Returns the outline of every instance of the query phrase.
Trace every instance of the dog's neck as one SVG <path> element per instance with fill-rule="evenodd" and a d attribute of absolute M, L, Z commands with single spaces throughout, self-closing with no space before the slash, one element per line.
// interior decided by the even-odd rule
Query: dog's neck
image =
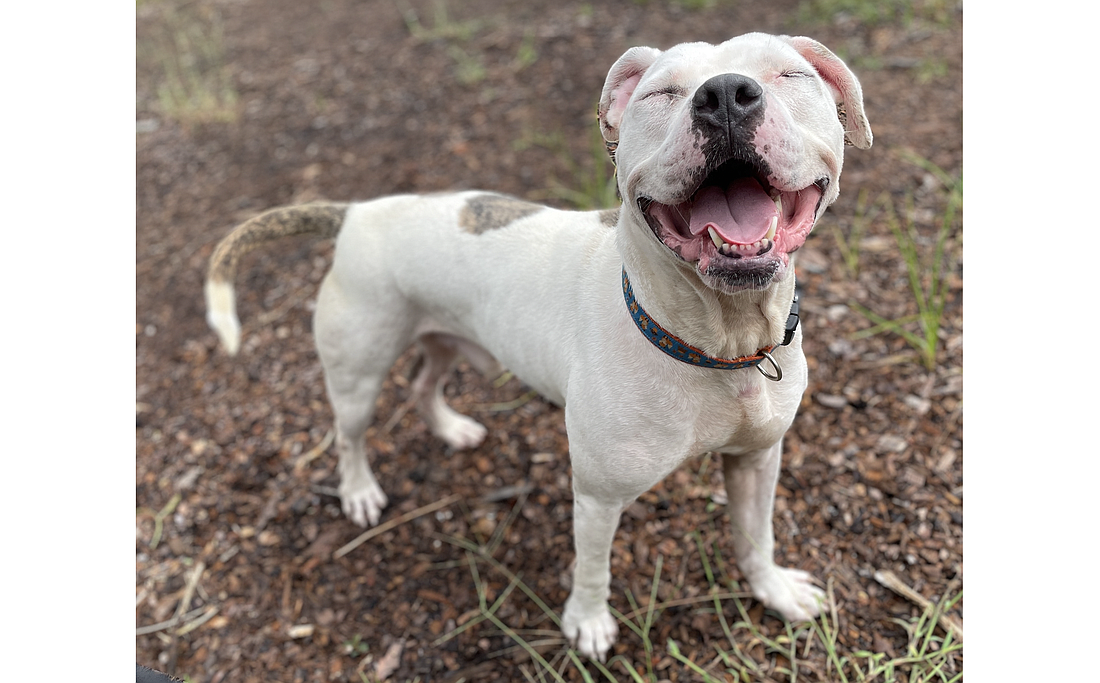
<path fill-rule="evenodd" d="M 731 358 L 755 354 L 761 348 L 782 342 L 795 291 L 795 279 L 792 268 L 788 268 L 784 277 L 761 290 L 749 290 L 733 293 L 723 293 L 711 288 L 701 281 L 692 264 L 670 259 L 663 245 L 646 243 L 638 244 L 636 240 L 625 239 L 621 230 L 618 238 L 620 254 L 638 300 L 654 321 L 682 339 L 713 356 Z"/>

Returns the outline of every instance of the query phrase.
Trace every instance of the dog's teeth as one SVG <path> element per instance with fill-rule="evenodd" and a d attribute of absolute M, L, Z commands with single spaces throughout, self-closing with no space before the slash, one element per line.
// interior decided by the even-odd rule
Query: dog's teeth
<path fill-rule="evenodd" d="M 777 212 L 781 215 L 783 211 L 781 195 L 777 194 L 774 200 L 777 210 Z"/>
<path fill-rule="evenodd" d="M 711 239 L 716 247 L 720 250 L 723 246 L 724 242 L 718 234 L 713 227 L 708 227 L 708 231 Z"/>
<path fill-rule="evenodd" d="M 766 241 L 774 238 L 777 230 L 778 216 L 773 216 L 771 220 L 771 224 L 769 229 L 765 236 Z"/>

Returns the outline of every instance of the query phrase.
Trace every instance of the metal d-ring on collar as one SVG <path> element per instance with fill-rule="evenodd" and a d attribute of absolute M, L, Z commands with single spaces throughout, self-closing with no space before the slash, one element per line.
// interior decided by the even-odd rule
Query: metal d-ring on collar
<path fill-rule="evenodd" d="M 637 327 L 650 342 L 663 352 L 679 361 L 700 367 L 719 369 L 736 369 L 754 367 L 766 378 L 773 381 L 780 381 L 783 376 L 782 368 L 770 353 L 778 346 L 790 345 L 799 321 L 799 298 L 796 291 L 786 325 L 784 339 L 780 344 L 768 346 L 758 350 L 756 354 L 732 359 L 725 359 L 710 356 L 703 351 L 685 342 L 654 321 L 650 317 L 637 301 L 624 267 L 622 274 L 622 283 L 624 295 L 628 310 Z M 761 365 L 765 359 L 772 365 L 774 373 L 767 372 Z"/>

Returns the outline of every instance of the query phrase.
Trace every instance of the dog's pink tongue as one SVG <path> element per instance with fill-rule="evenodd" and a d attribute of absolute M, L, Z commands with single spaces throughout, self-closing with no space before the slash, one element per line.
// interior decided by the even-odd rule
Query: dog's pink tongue
<path fill-rule="evenodd" d="M 701 190 L 692 206 L 689 228 L 693 235 L 705 234 L 710 226 L 729 244 L 751 244 L 763 238 L 771 226 L 771 219 L 779 214 L 774 202 L 754 178 L 742 178 L 733 182 L 727 191 L 723 192 L 720 188 L 712 186 Z"/>

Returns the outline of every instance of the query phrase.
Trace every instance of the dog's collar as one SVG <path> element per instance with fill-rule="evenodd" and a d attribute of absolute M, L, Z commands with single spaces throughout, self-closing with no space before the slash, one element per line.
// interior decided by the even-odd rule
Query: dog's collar
<path fill-rule="evenodd" d="M 799 321 L 799 298 L 796 292 L 787 321 L 783 341 L 777 345 L 770 345 L 758 350 L 756 354 L 732 359 L 726 359 L 714 357 L 687 343 L 661 326 L 652 319 L 641 306 L 634 295 L 625 267 L 622 272 L 622 283 L 624 296 L 629 313 L 640 331 L 653 345 L 676 360 L 699 367 L 719 369 L 736 369 L 754 367 L 765 377 L 774 381 L 781 381 L 783 374 L 781 368 L 770 352 L 778 346 L 790 345 Z M 767 359 L 775 370 L 774 374 L 770 374 L 762 368 L 761 363 Z"/>

